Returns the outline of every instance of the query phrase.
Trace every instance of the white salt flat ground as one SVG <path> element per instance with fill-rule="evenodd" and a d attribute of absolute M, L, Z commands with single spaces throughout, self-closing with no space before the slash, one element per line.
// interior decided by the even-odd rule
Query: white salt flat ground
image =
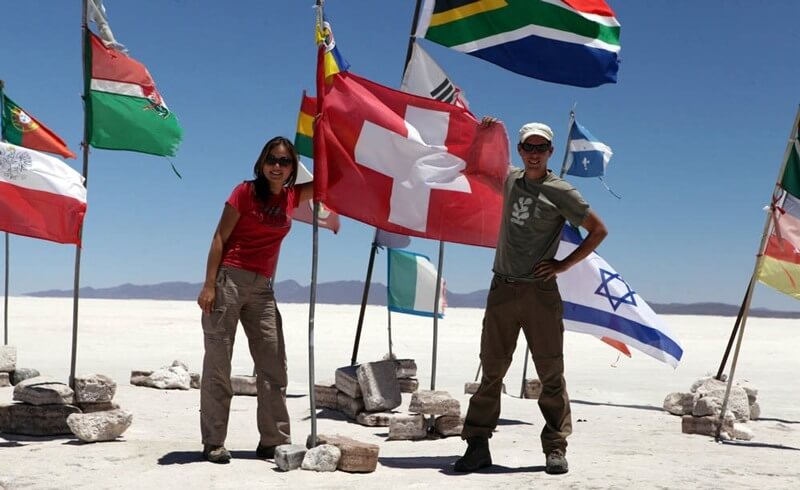
<path fill-rule="evenodd" d="M 544 474 L 538 436 L 543 423 L 535 402 L 504 395 L 501 424 L 490 443 L 496 467 L 487 472 L 468 475 L 453 474 L 451 464 L 465 447 L 459 438 L 411 442 L 386 440 L 387 428 L 368 428 L 324 415 L 317 420 L 319 433 L 338 433 L 380 445 L 379 468 L 372 474 L 277 472 L 273 464 L 253 458 L 257 439 L 254 397 L 234 398 L 227 446 L 235 455 L 231 465 L 223 466 L 202 462 L 199 454 L 198 391 L 163 391 L 131 386 L 128 382 L 131 369 L 154 369 L 179 358 L 199 372 L 202 359 L 202 337 L 197 306 L 191 302 L 153 301 L 81 300 L 77 373 L 107 373 L 118 382 L 117 402 L 134 413 L 134 423 L 118 442 L 83 444 L 72 438 L 37 438 L 0 434 L 0 488 L 370 488 L 673 488 L 800 488 L 800 404 L 797 320 L 750 319 L 736 379 L 747 378 L 758 387 L 763 420 L 750 423 L 756 438 L 746 445 L 715 444 L 709 437 L 681 434 L 680 419 L 659 409 L 666 393 L 687 390 L 695 379 L 716 371 L 734 318 L 678 316 L 664 317 L 684 344 L 685 356 L 677 371 L 634 350 L 632 359 L 623 358 L 613 367 L 617 353 L 591 336 L 566 333 L 567 382 L 573 403 L 574 434 L 569 439 L 570 474 L 555 477 Z M 34 367 L 64 381 L 68 378 L 71 335 L 71 299 L 14 298 L 10 302 L 10 343 L 18 348 L 18 366 Z M 439 325 L 439 351 L 436 387 L 457 396 L 465 412 L 468 399 L 462 385 L 475 377 L 482 310 L 450 309 Z M 310 431 L 308 392 L 308 305 L 282 305 L 290 375 L 289 400 L 294 443 L 303 443 Z M 332 379 L 335 368 L 349 363 L 358 311 L 356 306 L 317 305 L 316 312 L 316 380 Z M 401 356 L 417 359 L 421 387 L 429 388 L 431 368 L 431 321 L 417 317 L 393 314 L 394 351 Z M 358 360 L 377 360 L 387 352 L 386 309 L 369 307 Z M 245 337 L 240 329 L 234 361 L 234 373 L 250 374 L 252 367 Z M 521 343 L 505 382 L 511 395 L 518 395 L 523 360 Z M 0 403 L 10 402 L 13 389 L 0 387 Z"/>

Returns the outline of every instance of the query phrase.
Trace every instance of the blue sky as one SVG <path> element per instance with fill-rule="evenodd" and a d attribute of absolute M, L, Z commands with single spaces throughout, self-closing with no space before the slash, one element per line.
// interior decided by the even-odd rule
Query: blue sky
<path fill-rule="evenodd" d="M 570 107 L 576 102 L 579 121 L 614 150 L 606 180 L 623 199 L 613 198 L 596 179 L 572 179 L 611 231 L 598 251 L 642 297 L 653 302 L 740 302 L 752 271 L 768 203 L 798 102 L 796 50 L 800 4 L 792 0 L 757 2 L 710 0 L 702 2 L 620 0 L 609 2 L 622 25 L 619 83 L 586 90 L 522 77 L 472 57 L 421 41 L 463 91 L 476 115 L 494 115 L 506 123 L 512 142 L 520 125 L 535 120 L 549 123 L 555 129 L 557 150 L 550 168 L 560 167 Z M 108 287 L 123 283 L 146 284 L 175 280 L 201 282 L 209 243 L 225 200 L 236 183 L 248 178 L 264 141 L 277 134 L 293 137 L 302 89 L 314 89 L 313 1 L 106 0 L 110 23 L 118 40 L 148 67 L 168 105 L 178 116 L 186 136 L 174 162 L 184 179 L 175 178 L 166 159 L 135 153 L 91 150 L 81 286 Z M 4 2 L 0 73 L 9 96 L 61 135 L 77 153 L 82 134 L 80 0 Z M 413 0 L 380 1 L 328 0 L 326 10 L 340 49 L 356 74 L 398 88 L 414 9 Z M 11 293 L 72 288 L 74 247 L 11 236 Z M 373 229 L 346 218 L 338 236 L 321 229 L 319 280 L 364 279 Z M 488 287 L 493 250 L 450 244 L 445 247 L 444 275 L 450 291 L 467 292 Z M 311 227 L 297 222 L 283 245 L 277 277 L 310 283 Z M 798 310 L 796 302 L 760 285 L 753 305 Z M 436 260 L 438 242 L 414 239 L 410 248 Z M 374 280 L 385 282 L 385 258 L 379 255 Z M 69 163 L 80 170 L 80 158 Z"/>

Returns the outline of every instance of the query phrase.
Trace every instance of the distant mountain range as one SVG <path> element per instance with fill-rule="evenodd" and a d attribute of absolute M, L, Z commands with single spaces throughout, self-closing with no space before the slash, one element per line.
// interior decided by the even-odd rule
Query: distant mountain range
<path fill-rule="evenodd" d="M 176 300 L 195 300 L 203 283 L 173 282 L 165 282 L 151 285 L 126 284 L 108 288 L 99 288 L 85 287 L 80 289 L 80 297 L 85 298 Z M 322 304 L 360 304 L 364 285 L 363 281 L 334 281 L 317 284 L 316 301 Z M 732 316 L 738 315 L 739 306 L 721 303 L 704 302 L 687 304 L 679 303 L 660 304 L 656 303 L 648 303 L 659 314 L 692 315 Z M 302 286 L 294 280 L 284 280 L 275 285 L 276 297 L 279 303 L 305 303 L 309 302 L 310 286 Z M 487 289 L 461 294 L 448 291 L 446 298 L 449 307 L 464 307 L 485 308 Z M 758 317 L 783 318 L 800 318 L 800 312 L 779 311 L 762 308 L 752 308 L 749 316 Z M 386 305 L 386 286 L 380 283 L 373 283 L 370 288 L 368 303 L 372 305 Z M 72 297 L 72 290 L 48 290 L 26 293 L 25 296 L 42 297 Z"/>

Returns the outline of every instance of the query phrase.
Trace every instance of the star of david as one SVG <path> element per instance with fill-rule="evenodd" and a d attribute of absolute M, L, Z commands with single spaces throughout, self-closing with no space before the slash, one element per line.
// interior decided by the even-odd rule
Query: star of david
<path fill-rule="evenodd" d="M 625 281 L 621 278 L 620 274 L 602 269 L 600 269 L 601 278 L 602 282 L 594 293 L 608 299 L 610 304 L 615 312 L 621 304 L 628 304 L 633 306 L 637 306 L 635 298 L 635 293 Z M 614 296 L 609 289 L 609 285 L 614 279 L 622 283 L 627 291 L 623 296 Z"/>

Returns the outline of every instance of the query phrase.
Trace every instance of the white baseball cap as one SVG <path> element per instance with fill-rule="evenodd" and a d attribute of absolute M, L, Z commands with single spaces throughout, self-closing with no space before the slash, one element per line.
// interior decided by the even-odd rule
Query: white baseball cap
<path fill-rule="evenodd" d="M 524 142 L 528 137 L 535 135 L 543 137 L 552 143 L 554 135 L 552 129 L 543 123 L 533 122 L 532 123 L 528 123 L 522 126 L 519 132 L 520 137 L 519 140 L 520 143 Z"/>

